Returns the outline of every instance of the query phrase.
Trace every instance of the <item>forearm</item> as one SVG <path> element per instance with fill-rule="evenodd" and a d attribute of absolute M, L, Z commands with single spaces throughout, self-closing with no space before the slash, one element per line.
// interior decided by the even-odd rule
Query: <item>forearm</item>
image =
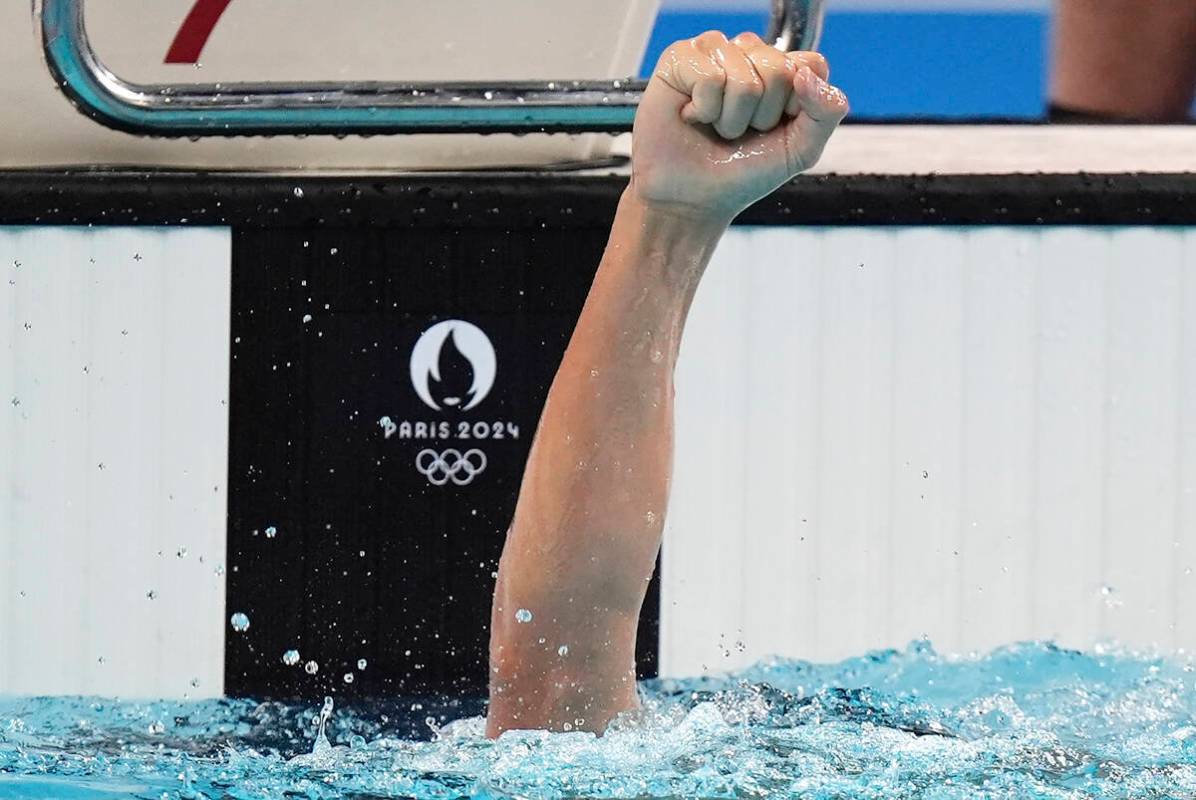
<path fill-rule="evenodd" d="M 592 595 L 630 615 L 637 612 L 654 563 L 663 523 L 672 456 L 673 376 L 685 318 L 698 282 L 726 223 L 691 219 L 648 210 L 629 193 L 622 200 L 603 261 L 550 392 L 525 476 L 509 544 L 518 561 L 509 566 L 525 566 L 560 577 L 560 589 L 576 596 Z"/>
<path fill-rule="evenodd" d="M 512 725 L 560 725 L 582 719 L 598 730 L 616 713 L 634 704 L 634 652 L 636 623 L 660 545 L 672 463 L 673 374 L 685 319 L 698 282 L 727 221 L 691 218 L 649 210 L 628 191 L 621 202 L 603 260 L 548 397 L 526 469 L 517 507 L 500 566 L 492 623 L 492 733 Z"/>

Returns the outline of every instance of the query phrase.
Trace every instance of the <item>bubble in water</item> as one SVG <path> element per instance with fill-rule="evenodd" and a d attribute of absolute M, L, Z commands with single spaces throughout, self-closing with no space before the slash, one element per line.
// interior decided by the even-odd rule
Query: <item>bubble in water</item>
<path fill-rule="evenodd" d="M 532 612 L 526 609 L 521 608 L 516 611 L 515 616 L 516 621 L 522 624 L 529 623 L 533 618 Z"/>
<path fill-rule="evenodd" d="M 159 721 L 154 721 L 148 726 L 147 731 L 150 735 L 160 735 L 165 732 L 165 727 L 163 723 Z"/>
<path fill-rule="evenodd" d="M 267 538 L 273 539 L 277 534 L 277 528 L 272 525 L 266 527 L 264 532 Z"/>
<path fill-rule="evenodd" d="M 311 675 L 315 675 L 318 671 L 319 667 L 317 661 L 311 660 L 305 664 L 304 669 L 307 674 Z"/>
<path fill-rule="evenodd" d="M 285 651 L 282 657 L 283 663 L 288 666 L 294 666 L 300 662 L 300 655 L 298 651 L 294 649 L 290 649 Z"/>
<path fill-rule="evenodd" d="M 360 671 L 364 671 L 367 666 L 367 660 L 363 658 L 357 661 L 357 669 Z"/>
<path fill-rule="evenodd" d="M 566 645 L 561 645 L 558 649 L 558 654 L 560 657 L 564 657 L 568 655 L 569 651 L 569 647 Z"/>
<path fill-rule="evenodd" d="M 230 623 L 233 629 L 238 632 L 245 632 L 250 626 L 250 621 L 247 615 L 241 612 L 237 612 L 232 615 L 230 619 Z"/>
<path fill-rule="evenodd" d="M 347 684 L 352 684 L 355 679 L 354 673 L 350 672 L 346 672 L 343 677 L 343 681 Z"/>

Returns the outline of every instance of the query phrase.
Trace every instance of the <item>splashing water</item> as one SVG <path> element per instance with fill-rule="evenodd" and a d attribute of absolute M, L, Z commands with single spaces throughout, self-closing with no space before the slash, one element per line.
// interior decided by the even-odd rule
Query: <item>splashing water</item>
<path fill-rule="evenodd" d="M 603 738 L 584 733 L 511 732 L 494 742 L 484 739 L 481 699 L 411 698 L 364 702 L 334 711 L 331 697 L 320 708 L 239 700 L 132 703 L 70 698 L 0 699 L 0 797 L 303 798 L 842 798 L 1171 798 L 1196 796 L 1196 674 L 1187 662 L 1120 653 L 1080 653 L 1045 644 L 1011 645 L 982 658 L 946 658 L 922 643 L 825 666 L 786 660 L 767 661 L 732 676 L 645 682 L 643 710 L 617 720 Z"/>

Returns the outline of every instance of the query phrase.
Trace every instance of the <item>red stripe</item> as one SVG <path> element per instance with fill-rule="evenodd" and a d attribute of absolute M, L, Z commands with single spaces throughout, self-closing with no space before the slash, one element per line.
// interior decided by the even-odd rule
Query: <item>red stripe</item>
<path fill-rule="evenodd" d="M 183 22 L 165 57 L 165 63 L 197 63 L 202 51 L 220 18 L 232 0 L 196 0 L 194 5 Z"/>

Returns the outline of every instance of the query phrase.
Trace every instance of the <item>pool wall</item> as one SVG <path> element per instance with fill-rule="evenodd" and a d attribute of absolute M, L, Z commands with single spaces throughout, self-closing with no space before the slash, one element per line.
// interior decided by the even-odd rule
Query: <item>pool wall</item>
<path fill-rule="evenodd" d="M 831 661 L 925 637 L 944 652 L 984 651 L 1013 641 L 1050 639 L 1081 648 L 1104 641 L 1171 652 L 1196 646 L 1196 376 L 1196 227 L 1053 226 L 735 228 L 723 242 L 696 299 L 678 370 L 677 468 L 665 549 L 661 669 L 676 676 L 746 665 L 771 653 Z"/>
<path fill-rule="evenodd" d="M 547 174 L 330 176 L 98 172 L 6 172 L 0 181 L 3 236 L 0 511 L 0 693 L 148 696 L 377 694 L 481 691 L 491 578 L 538 410 L 594 270 L 625 176 Z M 724 669 L 767 653 L 827 659 L 927 635 L 947 651 L 1042 637 L 1088 646 L 1106 637 L 1166 649 L 1191 648 L 1194 631 L 1183 613 L 1192 592 L 1194 455 L 1193 257 L 1192 175 L 973 175 L 804 176 L 747 212 L 719 251 L 696 305 L 679 372 L 677 477 L 664 556 L 662 602 L 651 591 L 639 641 L 643 673 Z M 459 412 L 446 403 L 463 392 L 478 403 Z M 467 469 L 448 450 L 483 452 Z"/>

